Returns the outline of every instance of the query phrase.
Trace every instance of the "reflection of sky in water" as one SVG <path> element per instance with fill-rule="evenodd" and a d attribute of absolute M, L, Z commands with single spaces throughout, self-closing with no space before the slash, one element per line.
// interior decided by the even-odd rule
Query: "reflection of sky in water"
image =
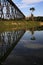
<path fill-rule="evenodd" d="M 33 55 L 39 56 L 43 56 L 43 31 L 34 31 L 35 40 L 31 40 L 32 35 L 30 31 L 26 31 L 24 35 L 23 36 L 14 49 L 12 53 L 16 54 L 14 55 L 20 55 L 18 56 L 23 55 L 28 55 L 26 56 L 30 55 L 32 55 L 35 56 Z"/>
<path fill-rule="evenodd" d="M 23 47 L 30 48 L 38 49 L 39 48 L 43 48 L 43 31 L 34 31 L 33 37 L 34 35 L 35 39 L 36 40 L 31 40 L 32 34 L 30 31 L 26 31 L 26 32 L 20 41 L 20 45 L 19 43 L 18 47 L 22 47 L 23 49 Z"/>

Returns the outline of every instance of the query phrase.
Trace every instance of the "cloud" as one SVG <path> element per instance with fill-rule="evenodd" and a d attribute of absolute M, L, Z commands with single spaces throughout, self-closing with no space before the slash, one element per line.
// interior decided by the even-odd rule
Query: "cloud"
<path fill-rule="evenodd" d="M 13 0 L 17 5 L 20 9 L 23 8 L 27 8 L 31 6 L 31 4 L 33 8 L 34 7 L 34 3 L 42 2 L 43 0 L 19 0 L 21 1 L 17 0 Z"/>
<path fill-rule="evenodd" d="M 23 8 L 30 7 L 26 4 L 18 4 L 19 9 L 20 8 Z"/>
<path fill-rule="evenodd" d="M 43 1 L 43 0 L 22 0 L 23 3 L 27 4 L 31 4 Z"/>
<path fill-rule="evenodd" d="M 34 4 L 30 5 L 26 4 L 17 4 L 17 5 L 20 9 L 23 8 L 23 9 L 26 8 L 35 7 L 35 5 Z"/>

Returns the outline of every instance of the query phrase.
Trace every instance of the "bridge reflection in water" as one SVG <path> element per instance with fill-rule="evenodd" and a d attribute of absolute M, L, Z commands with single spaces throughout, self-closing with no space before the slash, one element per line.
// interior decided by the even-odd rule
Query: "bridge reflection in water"
<path fill-rule="evenodd" d="M 4 32 L 0 34 L 0 63 L 4 61 L 13 49 L 16 45 L 17 43 L 23 35 L 25 32 L 26 31 L 20 30 L 18 31 L 8 32 Z"/>

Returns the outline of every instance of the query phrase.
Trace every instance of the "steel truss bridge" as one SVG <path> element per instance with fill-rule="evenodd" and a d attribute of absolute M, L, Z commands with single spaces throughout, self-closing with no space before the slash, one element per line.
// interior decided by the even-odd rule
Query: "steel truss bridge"
<path fill-rule="evenodd" d="M 15 2 L 14 4 L 12 0 L 0 0 L 0 19 L 21 19 L 25 18 L 25 16 L 15 4 Z"/>

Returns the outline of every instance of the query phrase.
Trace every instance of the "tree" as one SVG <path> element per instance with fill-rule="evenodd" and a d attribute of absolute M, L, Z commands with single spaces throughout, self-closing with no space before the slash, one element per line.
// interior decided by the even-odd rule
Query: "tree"
<path fill-rule="evenodd" d="M 35 8 L 33 7 L 29 9 L 31 10 L 29 11 L 33 11 L 31 13 L 31 18 L 33 22 L 34 20 L 33 12 L 35 11 Z"/>

